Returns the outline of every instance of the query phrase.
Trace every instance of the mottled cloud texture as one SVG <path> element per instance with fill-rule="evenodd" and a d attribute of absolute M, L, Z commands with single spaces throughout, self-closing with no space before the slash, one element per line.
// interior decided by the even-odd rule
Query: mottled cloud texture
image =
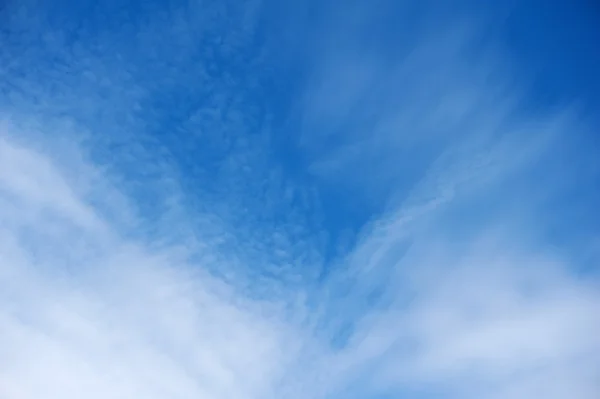
<path fill-rule="evenodd" d="M 0 12 L 8 28 L 0 56 L 0 399 L 143 398 L 504 398 L 594 399 L 600 391 L 600 290 L 597 277 L 598 239 L 596 229 L 576 221 L 593 212 L 589 201 L 569 199 L 596 195 L 576 188 L 591 185 L 598 177 L 591 123 L 572 102 L 550 109 L 528 107 L 527 89 L 505 49 L 492 40 L 482 45 L 485 25 L 472 18 L 438 24 L 439 15 L 388 44 L 374 39 L 374 25 L 389 23 L 387 14 L 353 1 L 343 12 L 323 11 L 306 36 L 296 37 L 308 12 L 298 5 L 275 25 L 265 21 L 277 7 L 270 4 L 199 3 L 128 7 L 93 11 L 97 16 L 78 26 L 66 12 L 50 12 L 40 5 L 13 2 Z M 279 23 L 288 26 L 287 34 L 256 43 Z M 287 82 L 293 68 L 277 73 L 288 62 L 303 70 L 297 84 Z M 411 20 L 410 7 L 397 9 L 378 1 L 377 6 Z M 346 203 L 369 215 L 350 223 Z M 283 102 L 276 86 L 295 91 Z"/>

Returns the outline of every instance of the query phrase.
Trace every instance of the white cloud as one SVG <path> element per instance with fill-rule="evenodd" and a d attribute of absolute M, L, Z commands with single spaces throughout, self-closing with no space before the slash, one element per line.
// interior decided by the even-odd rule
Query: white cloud
<path fill-rule="evenodd" d="M 236 295 L 228 286 L 207 274 L 201 260 L 197 265 L 187 259 L 189 254 L 172 247 L 159 252 L 138 242 L 122 237 L 70 188 L 50 159 L 30 149 L 16 145 L 3 138 L 0 146 L 3 176 L 0 187 L 2 202 L 12 204 L 0 210 L 2 267 L 0 277 L 2 316 L 0 320 L 0 390 L 6 398 L 63 397 L 191 397 L 196 396 L 220 398 L 258 397 L 268 393 L 271 384 L 281 372 L 280 367 L 293 353 L 294 333 L 273 310 Z"/>
<path fill-rule="evenodd" d="M 597 395 L 600 351 L 600 317 L 597 312 L 600 296 L 598 281 L 573 274 L 573 265 L 559 253 L 543 246 L 523 245 L 525 235 L 517 233 L 514 227 L 500 233 L 484 228 L 462 237 L 459 246 L 451 236 L 430 230 L 444 227 L 434 222 L 426 231 L 412 234 L 409 249 L 401 256 L 393 257 L 393 251 L 407 239 L 404 229 L 386 230 L 387 243 L 378 242 L 375 234 L 365 240 L 364 246 L 374 245 L 367 251 L 378 264 L 370 267 L 364 252 L 356 251 L 366 263 L 359 271 L 368 270 L 368 275 L 359 274 L 357 283 L 346 297 L 340 298 L 354 329 L 346 346 L 330 359 L 339 373 L 336 390 L 343 395 L 348 386 L 359 395 L 421 391 L 425 393 L 461 398 L 520 398 L 545 396 L 564 398 L 571 392 L 582 398 L 593 398 Z M 381 290 L 381 296 L 368 306 L 363 306 L 364 297 L 375 289 Z M 339 314 L 333 313 L 328 317 L 337 318 Z"/>
<path fill-rule="evenodd" d="M 566 248 L 554 248 L 544 240 L 546 210 L 541 210 L 528 170 L 540 160 L 554 155 L 556 143 L 578 128 L 570 115 L 525 118 L 517 113 L 519 93 L 495 56 L 482 62 L 463 57 L 468 40 L 463 31 L 444 40 L 431 37 L 395 59 L 354 52 L 352 33 L 340 54 L 332 49 L 316 69 L 314 85 L 303 100 L 303 141 L 316 175 L 386 203 L 385 212 L 362 231 L 356 247 L 335 262 L 321 287 L 313 282 L 322 257 L 291 198 L 311 195 L 288 184 L 264 158 L 267 135 L 245 136 L 257 113 L 237 92 L 244 86 L 227 77 L 210 79 L 213 58 L 197 70 L 179 64 L 197 65 L 187 54 L 220 17 L 218 6 L 204 19 L 201 8 L 156 17 L 141 32 L 138 42 L 148 44 L 121 65 L 109 54 L 89 62 L 93 70 L 81 81 L 54 76 L 64 94 L 55 99 L 35 82 L 16 82 L 47 101 L 29 113 L 20 108 L 27 94 L 15 105 L 16 120 L 31 114 L 41 133 L 3 124 L 0 134 L 0 397 L 10 399 L 57 398 L 313 398 L 415 394 L 462 398 L 595 398 L 600 380 L 600 291 L 596 280 L 576 275 L 577 264 Z M 153 124 L 129 111 L 149 93 L 176 92 L 197 77 L 216 86 L 203 91 L 211 101 L 184 112 L 177 133 L 186 135 L 190 158 L 203 145 L 223 157 L 214 195 L 199 193 L 200 201 L 191 199 L 174 160 L 161 144 L 135 134 Z M 49 143 L 48 114 L 77 113 L 84 124 L 101 119 L 95 128 L 116 127 L 106 139 L 126 144 L 118 159 L 129 169 L 121 181 L 82 151 Z M 255 19 L 242 13 L 243 27 L 228 36 L 221 55 L 230 55 L 243 47 Z M 156 200 L 162 208 L 157 222 L 136 211 L 145 200 Z M 159 83 L 137 70 L 153 60 Z M 260 219 L 274 209 L 284 215 L 280 224 Z M 155 27 L 174 20 L 168 35 Z M 97 118 L 95 109 L 104 109 L 110 118 Z M 94 136 L 68 131 L 63 137 Z M 525 191 L 512 180 L 529 182 Z M 72 98 L 87 97 L 82 107 Z M 578 178 L 574 168 L 563 176 Z M 104 163 L 113 154 L 102 153 Z"/>
<path fill-rule="evenodd" d="M 324 65 L 317 63 L 314 84 L 305 98 L 304 145 L 314 155 L 313 172 L 329 184 L 336 184 L 351 193 L 369 197 L 386 212 L 364 232 L 358 244 L 330 279 L 327 318 L 334 334 L 349 334 L 344 344 L 330 356 L 326 368 L 335 372 L 330 389 L 341 396 L 382 394 L 464 398 L 597 397 L 600 360 L 600 318 L 597 311 L 600 301 L 600 291 L 595 277 L 577 275 L 577 259 L 567 246 L 555 247 L 546 242 L 549 224 L 564 217 L 555 207 L 550 214 L 541 198 L 561 186 L 563 178 L 578 179 L 581 173 L 569 164 L 564 174 L 541 187 L 532 171 L 555 159 L 570 135 L 582 136 L 581 124 L 570 108 L 550 114 L 523 112 L 521 87 L 509 69 L 511 65 L 495 49 L 483 56 L 472 49 L 473 32 L 448 30 L 428 36 L 400 56 L 351 51 L 363 45 L 361 34 L 347 26 L 330 34 L 347 45 L 325 47 Z M 338 33 L 343 32 L 357 47 L 349 46 Z"/>

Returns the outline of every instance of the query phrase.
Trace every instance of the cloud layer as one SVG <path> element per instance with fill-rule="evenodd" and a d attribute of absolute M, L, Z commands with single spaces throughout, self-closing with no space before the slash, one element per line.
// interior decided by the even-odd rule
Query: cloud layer
<path fill-rule="evenodd" d="M 278 18 L 290 26 L 285 36 L 260 41 L 277 23 L 268 21 L 272 4 L 191 3 L 187 5 L 126 7 L 121 10 L 98 10 L 85 25 L 74 23 L 82 16 L 13 4 L 4 11 L 11 35 L 2 34 L 1 66 L 0 137 L 0 397 L 9 399 L 58 398 L 379 398 L 383 397 L 452 398 L 596 398 L 600 389 L 600 288 L 597 274 L 598 238 L 592 215 L 595 189 L 582 190 L 598 178 L 591 121 L 569 104 L 551 110 L 530 108 L 526 88 L 499 42 L 487 39 L 476 17 L 429 28 L 442 17 L 434 15 L 406 31 L 398 46 L 376 38 L 393 14 L 410 18 L 412 8 L 381 3 L 377 9 L 354 2 L 334 18 L 324 5 L 311 32 L 296 38 L 304 6 Z M 280 68 L 290 62 L 303 71 L 292 85 Z M 41 45 L 33 31 L 45 32 Z M 283 97 L 278 84 L 293 91 Z M 283 46 L 295 42 L 298 54 Z"/>

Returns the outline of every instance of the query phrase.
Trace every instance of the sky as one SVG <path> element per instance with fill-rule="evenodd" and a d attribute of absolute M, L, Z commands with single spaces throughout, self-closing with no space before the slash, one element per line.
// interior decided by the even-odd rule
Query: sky
<path fill-rule="evenodd" d="M 549 2 L 534 0 L 495 2 L 456 1 L 328 0 L 162 0 L 77 1 L 7 0 L 0 3 L 0 399 L 146 398 L 151 399 L 405 399 L 530 399 L 595 399 L 600 390 L 600 201 L 600 74 L 600 9 L 593 1 Z"/>

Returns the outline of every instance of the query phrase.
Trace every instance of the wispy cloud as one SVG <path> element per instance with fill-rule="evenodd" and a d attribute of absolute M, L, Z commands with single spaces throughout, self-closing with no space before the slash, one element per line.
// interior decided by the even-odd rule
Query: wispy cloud
<path fill-rule="evenodd" d="M 275 301 L 263 304 L 239 296 L 228 286 L 205 272 L 206 262 L 210 262 L 213 249 L 195 254 L 197 261 L 191 261 L 189 250 L 172 247 L 157 251 L 139 242 L 123 237 L 69 187 L 50 159 L 3 139 L 0 148 L 3 171 L 10 171 L 10 178 L 2 178 L 2 241 L 2 352 L 0 388 L 4 396 L 13 398 L 79 396 L 83 395 L 95 397 L 140 395 L 151 397 L 202 395 L 215 398 L 254 397 L 266 394 L 293 350 L 297 337 L 278 314 Z M 223 261 L 219 266 L 225 268 L 232 267 Z"/>
<path fill-rule="evenodd" d="M 494 41 L 486 41 L 470 24 L 429 31 L 395 53 L 356 52 L 368 38 L 350 24 L 331 34 L 337 39 L 324 49 L 305 99 L 302 142 L 315 160 L 311 166 L 314 175 L 355 195 L 365 196 L 384 212 L 364 234 L 329 282 L 330 313 L 325 316 L 339 350 L 331 358 L 339 379 L 334 390 L 342 396 L 380 394 L 434 397 L 595 397 L 597 389 L 600 320 L 595 311 L 600 298 L 596 279 L 577 273 L 577 257 L 568 246 L 557 247 L 545 241 L 548 227 L 567 214 L 548 214 L 547 195 L 563 187 L 565 176 L 542 183 L 535 181 L 540 168 L 550 172 L 550 164 L 569 143 L 569 132 L 586 135 L 576 113 L 567 107 L 551 113 L 522 111 L 526 93 L 511 64 Z M 578 166 L 562 164 L 571 179 L 580 179 L 583 171 Z M 374 27 L 381 19 L 362 19 L 362 26 Z M 580 149 L 579 155 L 589 160 L 592 154 Z"/>
<path fill-rule="evenodd" d="M 269 90 L 278 49 L 257 43 L 266 5 L 254 1 L 246 5 L 190 3 L 186 6 L 98 11 L 96 32 L 66 23 L 56 28 L 37 8 L 9 9 L 7 45 L 0 52 L 2 62 L 0 146 L 0 397 L 8 399 L 138 397 L 268 398 L 391 397 L 506 398 L 594 398 L 600 390 L 600 291 L 597 278 L 582 262 L 598 264 L 596 230 L 569 222 L 576 211 L 559 194 L 592 182 L 597 173 L 585 120 L 568 105 L 551 111 L 527 109 L 526 91 L 509 58 L 469 19 L 434 30 L 425 22 L 397 45 L 373 40 L 380 22 L 388 25 L 391 15 L 410 15 L 410 7 L 387 10 L 385 1 L 366 9 L 359 3 L 329 16 L 309 57 L 300 89 L 283 100 Z M 323 185 L 343 196 L 360 196 L 372 217 L 356 234 L 355 244 L 332 257 L 328 247 L 338 240 L 322 217 Z M 293 131 L 309 180 L 296 179 L 278 152 L 278 120 L 299 121 Z M 284 115 L 279 100 L 293 103 L 294 115 Z M 582 201 L 577 212 L 590 212 L 590 201 Z M 34 31 L 46 32 L 40 45 Z M 109 19 L 128 22 L 114 28 Z"/>

